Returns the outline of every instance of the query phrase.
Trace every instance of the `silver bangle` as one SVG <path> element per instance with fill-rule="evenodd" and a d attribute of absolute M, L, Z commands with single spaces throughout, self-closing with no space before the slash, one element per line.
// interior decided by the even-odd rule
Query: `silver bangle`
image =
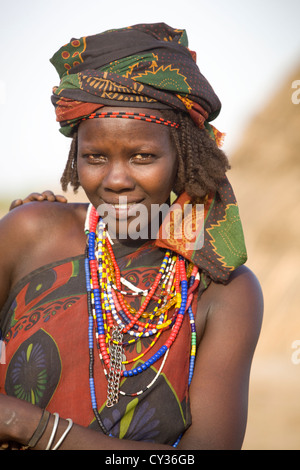
<path fill-rule="evenodd" d="M 70 431 L 73 425 L 73 423 L 72 419 L 68 418 L 67 419 L 68 423 L 69 423 L 66 430 L 64 432 L 59 440 L 53 448 L 52 450 L 57 450 L 60 446 Z"/>
<path fill-rule="evenodd" d="M 45 450 L 50 450 L 51 446 L 55 436 L 57 429 L 59 421 L 59 415 L 58 413 L 54 413 L 54 417 L 55 417 L 54 423 L 51 435 L 46 448 Z"/>

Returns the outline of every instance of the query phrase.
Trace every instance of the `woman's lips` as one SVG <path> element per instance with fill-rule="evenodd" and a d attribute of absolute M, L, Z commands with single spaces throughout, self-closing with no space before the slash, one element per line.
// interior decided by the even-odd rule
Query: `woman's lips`
<path fill-rule="evenodd" d="M 129 217 L 134 217 L 139 215 L 141 209 L 145 209 L 145 206 L 139 201 L 127 202 L 124 198 L 120 198 L 119 202 L 116 203 L 104 201 L 100 205 L 98 209 L 100 209 L 102 213 L 106 213 L 108 217 L 115 217 L 119 219 L 125 219 Z"/>
<path fill-rule="evenodd" d="M 111 206 L 114 208 L 117 217 L 122 218 L 126 216 L 129 217 L 136 216 L 138 211 L 138 208 L 139 204 L 137 203 L 131 203 L 127 204 L 116 204 Z"/>

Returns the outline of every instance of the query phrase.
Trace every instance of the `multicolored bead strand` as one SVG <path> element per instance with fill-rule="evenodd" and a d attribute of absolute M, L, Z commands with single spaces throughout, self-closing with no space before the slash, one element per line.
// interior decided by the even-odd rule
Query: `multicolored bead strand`
<path fill-rule="evenodd" d="M 196 349 L 197 343 L 195 322 L 191 304 L 192 300 L 192 294 L 198 286 L 200 281 L 200 277 L 198 271 L 198 270 L 195 266 L 189 281 L 189 293 L 188 291 L 190 305 L 189 303 L 188 310 L 189 315 L 191 330 L 191 345 L 190 362 L 189 367 L 188 386 L 190 386 L 192 380 L 194 369 L 196 354 Z M 182 437 L 182 433 L 174 443 L 172 447 L 176 448 L 178 445 Z"/>
<path fill-rule="evenodd" d="M 98 412 L 94 379 L 94 338 L 108 383 L 109 392 L 107 406 L 111 397 L 110 407 L 117 403 L 119 395 L 138 396 L 150 388 L 160 375 L 172 345 L 176 339 L 183 323 L 184 316 L 188 311 L 191 330 L 191 347 L 188 383 L 190 385 L 193 373 L 196 351 L 196 331 L 192 305 L 193 295 L 199 283 L 198 271 L 195 267 L 186 269 L 186 260 L 180 255 L 175 256 L 167 250 L 158 273 L 151 288 L 146 291 L 137 288 L 124 280 L 121 276 L 104 223 L 94 208 L 90 204 L 85 225 L 85 232 L 88 238 L 85 263 L 88 304 L 89 330 L 89 353 L 90 357 L 89 376 L 92 407 L 97 421 L 102 431 L 108 434 Z M 136 376 L 149 368 L 161 359 L 163 359 L 154 378 L 145 388 L 134 393 L 126 393 L 120 390 L 120 383 L 121 377 L 126 378 Z M 151 335 L 155 335 L 150 344 L 142 353 L 130 360 L 120 358 L 124 347 Z M 135 362 L 149 353 L 163 332 L 167 333 L 169 329 L 169 333 L 164 343 L 154 354 L 137 367 L 127 370 L 124 365 Z M 143 300 L 140 307 L 137 311 L 130 306 L 123 296 L 129 294 L 122 289 L 122 281 L 127 288 L 132 289 L 132 295 L 143 295 Z M 155 301 L 156 305 L 150 313 L 146 310 L 151 301 Z M 169 319 L 168 312 L 175 306 L 174 311 Z M 131 336 L 129 340 L 122 338 L 127 334 Z M 178 439 L 173 447 L 179 443 Z"/>

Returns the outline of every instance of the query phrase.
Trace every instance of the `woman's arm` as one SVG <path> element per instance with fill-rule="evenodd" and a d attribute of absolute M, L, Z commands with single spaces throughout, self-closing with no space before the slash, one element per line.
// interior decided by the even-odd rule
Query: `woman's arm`
<path fill-rule="evenodd" d="M 0 442 L 16 442 L 23 446 L 27 445 L 38 426 L 42 415 L 41 409 L 24 401 L 11 397 L 0 394 Z M 123 440 L 103 435 L 99 432 L 74 424 L 59 448 L 61 450 L 168 450 L 172 450 L 172 446 L 142 442 Z M 55 425 L 55 416 L 51 415 L 45 430 L 37 444 L 33 450 L 45 450 L 48 444 Z M 56 432 L 51 446 L 51 450 L 55 446 L 68 427 L 68 420 L 60 418 Z"/>
<path fill-rule="evenodd" d="M 0 220 L 0 312 L 8 296 L 13 280 L 13 274 L 17 257 L 19 253 L 20 245 L 17 241 L 16 233 L 20 233 L 20 228 L 17 223 L 18 217 L 12 216 L 8 214 Z"/>
<path fill-rule="evenodd" d="M 202 297 L 197 314 L 198 322 L 206 316 L 205 332 L 198 348 L 194 374 L 190 389 L 190 396 L 192 419 L 192 425 L 185 433 L 177 448 L 184 449 L 240 449 L 243 442 L 247 419 L 249 377 L 252 359 L 260 332 L 263 312 L 263 300 L 260 286 L 256 278 L 250 270 L 243 266 L 236 270 L 233 274 L 230 282 L 226 285 L 212 283 Z"/>

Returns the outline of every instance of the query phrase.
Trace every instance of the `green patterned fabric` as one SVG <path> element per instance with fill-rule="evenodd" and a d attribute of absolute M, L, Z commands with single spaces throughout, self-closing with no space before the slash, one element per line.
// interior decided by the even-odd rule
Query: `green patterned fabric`
<path fill-rule="evenodd" d="M 196 57 L 195 53 L 189 50 L 186 31 L 182 29 L 175 29 L 163 23 L 142 24 L 72 40 L 57 51 L 51 60 L 57 71 L 61 80 L 59 86 L 53 89 L 52 101 L 56 109 L 57 119 L 60 123 L 63 135 L 70 136 L 81 118 L 93 112 L 100 107 L 105 105 L 155 108 L 159 109 L 170 108 L 177 109 L 189 113 L 199 127 L 204 128 L 204 122 L 213 120 L 220 112 L 221 104 L 210 84 L 201 73 L 195 61 Z"/>
<path fill-rule="evenodd" d="M 183 232 L 182 228 L 184 224 L 188 227 L 194 223 L 187 218 L 192 216 L 192 213 L 186 216 L 184 212 L 185 205 L 189 203 L 190 199 L 187 193 L 181 194 L 171 208 L 182 208 L 182 217 L 174 217 L 175 223 L 175 228 L 171 230 L 169 226 L 166 226 L 171 218 L 166 218 L 160 229 L 159 237 L 156 242 L 158 246 L 176 251 L 189 260 L 198 266 L 203 275 L 202 277 L 207 287 L 211 280 L 218 282 L 226 283 L 234 270 L 246 262 L 247 256 L 243 230 L 236 199 L 232 187 L 226 177 L 216 193 L 208 195 L 203 204 L 203 217 L 199 222 L 194 224 L 190 231 L 193 237 L 193 242 L 191 243 Z M 203 243 L 198 247 L 196 242 L 200 237 Z M 176 233 L 177 237 L 171 237 L 169 233 Z M 179 221 L 180 227 L 176 227 L 176 219 Z M 178 236 L 181 229 L 182 237 Z"/>

